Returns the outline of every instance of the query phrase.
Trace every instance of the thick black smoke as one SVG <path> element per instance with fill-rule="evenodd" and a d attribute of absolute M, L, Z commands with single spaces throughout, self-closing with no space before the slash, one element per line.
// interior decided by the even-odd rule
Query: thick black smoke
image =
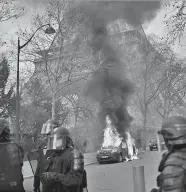
<path fill-rule="evenodd" d="M 160 1 L 103 1 L 84 1 L 78 5 L 79 11 L 85 15 L 85 17 L 89 19 L 86 25 L 89 30 L 90 28 L 92 33 L 91 40 L 91 45 L 97 53 L 101 50 L 106 58 L 105 62 L 100 65 L 100 70 L 96 72 L 92 75 L 91 79 L 88 83 L 87 87 L 86 94 L 96 100 L 100 105 L 100 117 L 104 126 L 105 118 L 108 114 L 112 121 L 112 122 L 116 127 L 119 133 L 123 136 L 125 135 L 126 128 L 128 128 L 133 118 L 128 114 L 127 108 L 129 96 L 133 93 L 133 87 L 131 83 L 127 80 L 126 75 L 125 64 L 121 61 L 122 55 L 112 45 L 110 41 L 108 33 L 107 28 L 108 23 L 115 20 L 120 18 L 125 20 L 128 23 L 134 26 L 140 25 L 147 21 L 149 21 L 155 17 L 157 11 L 160 7 Z"/>

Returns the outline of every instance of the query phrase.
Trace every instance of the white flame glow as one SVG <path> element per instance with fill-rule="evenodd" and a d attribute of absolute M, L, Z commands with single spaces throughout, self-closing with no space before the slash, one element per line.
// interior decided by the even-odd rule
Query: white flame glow
<path fill-rule="evenodd" d="M 135 139 L 133 138 L 132 137 L 130 133 L 128 132 L 126 132 L 127 138 L 126 142 L 127 144 L 128 150 L 128 154 L 131 160 L 138 159 L 137 154 L 137 152 L 138 154 L 137 149 L 135 145 Z M 135 147 L 135 153 L 134 151 L 133 147 L 134 149 Z"/>
<path fill-rule="evenodd" d="M 116 129 L 112 124 L 110 119 L 107 115 L 106 120 L 106 127 L 104 131 L 104 139 L 102 145 L 102 147 L 106 147 L 110 146 L 117 147 L 121 144 L 122 140 L 122 139 Z M 132 137 L 129 132 L 126 132 L 127 137 L 126 141 L 128 150 L 128 155 L 130 160 L 138 159 L 137 154 L 137 149 L 135 145 L 135 139 L 133 138 Z M 135 152 L 134 153 L 133 147 L 135 148 Z"/>
<path fill-rule="evenodd" d="M 104 131 L 104 138 L 103 142 L 102 147 L 106 147 L 111 146 L 118 147 L 121 143 L 121 138 L 120 138 L 118 133 L 116 129 L 111 123 L 111 121 L 109 117 L 107 115 L 106 120 L 106 127 Z"/>

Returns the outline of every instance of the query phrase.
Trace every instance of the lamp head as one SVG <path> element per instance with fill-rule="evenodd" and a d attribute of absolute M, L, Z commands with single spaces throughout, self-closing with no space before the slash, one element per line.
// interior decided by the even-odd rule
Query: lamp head
<path fill-rule="evenodd" d="M 49 34 L 54 34 L 56 32 L 54 28 L 52 26 L 48 26 L 50 27 L 46 28 L 45 33 L 51 35 Z"/>

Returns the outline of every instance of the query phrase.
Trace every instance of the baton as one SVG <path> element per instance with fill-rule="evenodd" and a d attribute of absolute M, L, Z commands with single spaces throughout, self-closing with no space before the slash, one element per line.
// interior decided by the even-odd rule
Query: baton
<path fill-rule="evenodd" d="M 31 162 L 29 155 L 29 154 L 28 152 L 27 157 L 29 162 L 33 175 L 35 175 Z"/>

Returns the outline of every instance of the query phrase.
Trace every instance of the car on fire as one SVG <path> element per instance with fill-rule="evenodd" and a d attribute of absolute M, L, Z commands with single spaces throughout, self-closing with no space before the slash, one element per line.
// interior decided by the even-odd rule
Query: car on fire
<path fill-rule="evenodd" d="M 102 147 L 97 153 L 97 162 L 101 164 L 101 163 L 112 162 L 120 162 L 124 161 L 126 156 L 127 156 L 127 147 L 126 149 L 122 148 L 122 144 L 117 147 L 113 146 Z"/>

